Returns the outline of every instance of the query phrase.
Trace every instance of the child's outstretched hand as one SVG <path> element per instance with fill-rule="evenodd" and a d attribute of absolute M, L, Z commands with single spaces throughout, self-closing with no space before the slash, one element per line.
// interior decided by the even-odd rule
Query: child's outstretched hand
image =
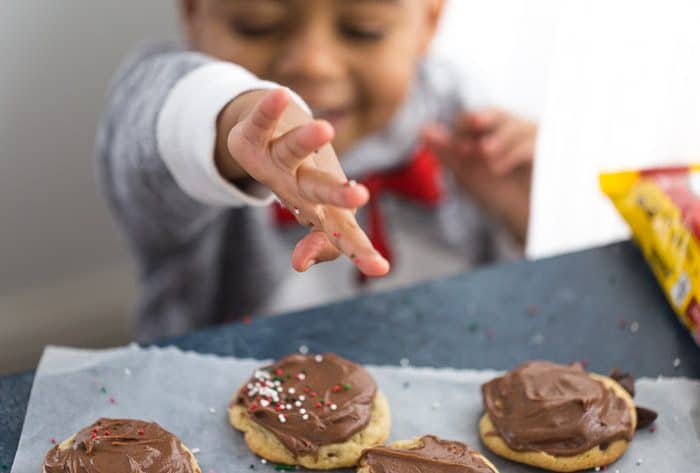
<path fill-rule="evenodd" d="M 294 213 L 300 224 L 310 227 L 310 231 L 296 246 L 292 255 L 292 266 L 299 271 L 305 271 L 317 262 L 332 260 L 343 254 L 347 255 L 361 272 L 369 276 L 383 276 L 389 271 L 389 264 L 374 248 L 354 217 L 355 209 L 366 204 L 370 197 L 366 187 L 347 180 L 333 148 L 330 143 L 334 136 L 334 129 L 328 122 L 311 118 L 308 113 L 291 100 L 284 88 L 271 91 L 256 91 L 247 93 L 233 100 L 219 116 L 216 158 L 220 173 L 231 179 L 251 178 L 273 191 L 283 204 Z"/>

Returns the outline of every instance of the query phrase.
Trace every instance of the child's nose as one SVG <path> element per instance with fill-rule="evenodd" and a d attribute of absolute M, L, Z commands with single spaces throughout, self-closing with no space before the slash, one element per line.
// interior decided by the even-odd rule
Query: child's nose
<path fill-rule="evenodd" d="M 280 60 L 280 74 L 291 79 L 318 80 L 325 80 L 337 78 L 344 71 L 342 55 L 332 35 L 319 31 L 307 33 L 291 40 L 281 53 Z"/>

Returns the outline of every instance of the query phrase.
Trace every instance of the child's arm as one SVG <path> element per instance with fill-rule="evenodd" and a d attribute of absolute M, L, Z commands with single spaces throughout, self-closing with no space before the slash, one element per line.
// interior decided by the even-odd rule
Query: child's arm
<path fill-rule="evenodd" d="M 268 152 L 281 146 L 266 147 L 272 143 L 296 146 L 296 141 L 318 146 L 331 139 L 327 124 L 314 123 L 297 97 L 285 110 L 286 95 L 274 91 L 271 106 L 284 115 L 273 137 L 302 123 L 309 123 L 310 130 L 300 130 L 284 139 L 258 142 L 258 153 L 236 154 L 235 161 L 228 152 L 228 131 L 247 129 L 260 114 L 251 113 L 265 91 L 251 91 L 257 88 L 270 90 L 274 85 L 260 81 L 237 66 L 215 61 L 205 55 L 169 48 L 150 48 L 133 56 L 122 66 L 112 82 L 107 110 L 102 120 L 97 142 L 101 184 L 108 200 L 139 258 L 144 272 L 164 274 L 148 279 L 162 285 L 150 291 L 154 294 L 179 286 L 178 280 L 169 280 L 186 272 L 172 269 L 180 264 L 200 278 L 216 277 L 199 270 L 205 267 L 215 269 L 219 235 L 225 231 L 223 216 L 225 210 L 235 207 L 269 205 L 273 194 L 245 177 L 238 159 L 248 157 L 248 171 L 290 204 L 297 205 L 295 198 L 299 197 L 301 216 L 318 225 L 294 252 L 294 267 L 304 270 L 312 260 L 322 261 L 339 256 L 338 247 L 350 256 L 354 251 L 361 269 L 371 274 L 384 274 L 388 269 L 386 262 L 376 254 L 355 222 L 352 211 L 317 203 L 338 197 L 319 195 L 325 186 L 313 184 L 331 176 L 341 183 L 346 182 L 330 146 L 324 146 L 319 156 L 301 160 L 294 172 L 278 168 Z M 366 199 L 366 190 L 360 186 L 339 193 L 344 200 L 336 204 L 361 205 Z M 252 214 L 234 212 L 235 224 L 247 225 Z M 248 246 L 236 241 L 234 245 L 244 252 Z M 314 167 L 329 173 L 321 175 Z M 263 235 L 261 246 L 269 239 Z"/>

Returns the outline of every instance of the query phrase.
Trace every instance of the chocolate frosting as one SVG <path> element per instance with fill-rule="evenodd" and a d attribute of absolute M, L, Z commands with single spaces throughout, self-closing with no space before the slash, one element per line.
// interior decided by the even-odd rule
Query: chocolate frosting
<path fill-rule="evenodd" d="M 193 473 L 190 454 L 185 451 L 180 440 L 157 424 L 138 420 L 112 419 L 102 418 L 77 434 L 72 445 L 66 450 L 60 450 L 58 445 L 50 450 L 45 457 L 44 467 L 47 473 Z"/>
<path fill-rule="evenodd" d="M 493 473 L 492 469 L 486 464 L 476 450 L 460 442 L 443 440 L 433 436 L 422 436 L 419 441 L 419 445 L 413 448 L 405 449 L 386 447 L 377 447 L 364 450 L 363 455 L 364 463 L 368 466 L 371 473 L 431 473 L 435 472 L 446 473 Z"/>
<path fill-rule="evenodd" d="M 296 456 L 311 454 L 316 455 L 320 446 L 344 442 L 367 426 L 370 420 L 372 404 L 377 391 L 376 383 L 364 368 L 334 354 L 314 355 L 295 354 L 285 357 L 272 365 L 257 370 L 251 379 L 239 390 L 235 403 L 246 408 L 250 419 L 270 431 Z"/>
<path fill-rule="evenodd" d="M 496 428 L 497 432 L 511 449 L 518 451 L 543 451 L 553 455 L 574 456 L 596 446 L 604 448 L 612 441 L 620 439 L 630 440 L 634 433 L 629 405 L 611 389 L 589 376 L 580 364 L 567 366 L 546 362 L 528 362 L 510 372 L 483 385 L 482 392 L 485 409 Z"/>

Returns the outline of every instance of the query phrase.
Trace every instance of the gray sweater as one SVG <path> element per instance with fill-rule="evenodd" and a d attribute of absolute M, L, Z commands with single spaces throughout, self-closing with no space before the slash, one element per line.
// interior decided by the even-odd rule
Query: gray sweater
<path fill-rule="evenodd" d="M 237 319 L 248 314 L 281 310 L 294 305 L 279 294 L 290 293 L 289 284 L 310 288 L 308 301 L 320 302 L 351 294 L 357 290 L 346 263 L 341 278 L 331 264 L 314 275 L 294 275 L 290 269 L 289 257 L 295 240 L 302 234 L 300 229 L 280 229 L 271 223 L 268 209 L 252 207 L 229 208 L 209 206 L 192 198 L 179 187 L 159 153 L 156 131 L 159 114 L 173 87 L 190 72 L 213 61 L 210 57 L 169 45 L 142 47 L 127 59 L 117 72 L 110 89 L 107 106 L 98 134 L 97 151 L 101 185 L 117 221 L 125 235 L 138 265 L 140 296 L 137 308 L 138 340 L 177 334 L 196 327 Z M 424 240 L 408 242 L 408 251 L 399 251 L 399 256 L 409 261 L 424 245 L 444 254 L 429 259 L 434 263 L 432 271 L 420 263 L 422 276 L 435 276 L 512 255 L 512 247 L 503 233 L 455 192 L 442 209 L 431 211 L 409 205 L 399 199 L 387 199 L 387 218 L 395 235 L 426 234 Z M 423 124 L 436 120 L 446 121 L 462 106 L 463 90 L 458 76 L 443 65 L 426 62 L 419 67 L 413 89 L 405 104 L 385 130 L 365 140 L 343 157 L 342 162 L 349 176 L 359 178 L 370 172 L 399 166 L 411 155 Z M 417 279 L 415 274 L 397 278 L 393 286 Z M 327 283 L 314 289 L 314 280 Z"/>

